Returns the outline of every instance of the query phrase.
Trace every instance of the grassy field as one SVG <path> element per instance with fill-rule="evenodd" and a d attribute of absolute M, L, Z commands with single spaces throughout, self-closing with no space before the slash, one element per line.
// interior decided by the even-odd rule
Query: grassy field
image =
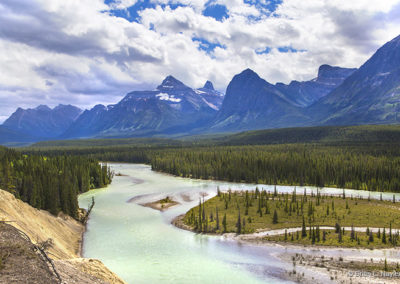
<path fill-rule="evenodd" d="M 346 196 L 342 197 L 335 197 L 316 194 L 312 196 L 301 194 L 276 194 L 257 190 L 250 192 L 242 192 L 220 193 L 215 197 L 188 211 L 184 218 L 184 223 L 192 227 L 195 231 L 220 234 L 225 232 L 252 233 L 259 229 L 279 229 L 299 227 L 305 226 L 307 235 L 306 239 L 298 240 L 293 241 L 309 243 L 309 227 L 323 226 L 360 227 L 375 227 L 386 228 L 387 239 L 390 225 L 393 229 L 400 229 L 400 203 L 396 202 L 363 199 Z M 338 234 L 327 232 L 326 244 L 337 245 L 334 240 Z M 361 246 L 365 246 L 367 239 L 366 233 L 357 233 L 360 239 Z M 346 231 L 343 237 L 343 243 L 347 243 L 351 233 Z M 380 245 L 378 237 L 374 235 L 375 242 L 373 246 Z M 280 241 L 284 236 L 273 237 L 272 240 Z M 240 217 L 240 228 L 238 228 L 238 221 Z M 354 240 L 356 246 L 358 242 Z"/>

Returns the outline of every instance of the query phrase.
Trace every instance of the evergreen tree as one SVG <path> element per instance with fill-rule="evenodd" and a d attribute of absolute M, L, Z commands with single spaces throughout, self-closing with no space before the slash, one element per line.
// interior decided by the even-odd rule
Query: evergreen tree
<path fill-rule="evenodd" d="M 303 215 L 302 230 L 302 238 L 306 237 L 307 235 L 305 221 L 304 217 Z"/>
<path fill-rule="evenodd" d="M 222 221 L 223 229 L 223 233 L 226 233 L 227 231 L 227 222 L 226 213 L 225 213 Z"/>
<path fill-rule="evenodd" d="M 350 238 L 352 241 L 355 240 L 355 232 L 353 224 L 351 227 L 351 231 Z"/>
<path fill-rule="evenodd" d="M 385 228 L 383 228 L 382 239 L 382 243 L 385 244 L 387 243 L 386 236 Z"/>
<path fill-rule="evenodd" d="M 278 222 L 278 215 L 276 209 L 274 211 L 273 217 L 273 221 L 272 219 L 273 224 L 277 224 Z"/>
<path fill-rule="evenodd" d="M 237 232 L 235 233 L 240 234 L 241 234 L 242 229 L 241 224 L 240 210 L 239 209 L 238 215 L 238 219 L 236 224 Z"/>
<path fill-rule="evenodd" d="M 216 230 L 219 230 L 220 228 L 219 220 L 218 207 L 216 207 Z"/>

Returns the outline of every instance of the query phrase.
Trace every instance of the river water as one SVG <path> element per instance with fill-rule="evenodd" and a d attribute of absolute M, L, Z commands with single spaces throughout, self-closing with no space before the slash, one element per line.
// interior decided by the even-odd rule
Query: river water
<path fill-rule="evenodd" d="M 84 237 L 83 256 L 100 259 L 108 267 L 128 283 L 291 283 L 286 277 L 286 272 L 292 269 L 292 265 L 279 259 L 278 255 L 287 252 L 288 248 L 277 246 L 263 246 L 241 243 L 219 236 L 205 236 L 182 230 L 171 225 L 171 220 L 198 204 L 199 197 L 205 195 L 206 199 L 215 196 L 217 185 L 223 190 L 230 188 L 233 190 L 254 189 L 256 185 L 237 184 L 221 182 L 193 180 L 175 177 L 151 171 L 150 166 L 135 164 L 111 164 L 112 170 L 125 176 L 115 176 L 113 182 L 107 188 L 91 191 L 79 196 L 79 207 L 87 208 L 93 195 L 95 199 L 95 206 L 91 214 Z M 168 195 L 181 204 L 161 212 L 138 204 L 158 200 Z M 348 253 L 345 251 L 328 250 L 323 254 L 335 256 Z M 368 192 L 346 190 L 346 196 L 363 194 L 367 198 Z M 321 193 L 341 194 L 343 190 L 333 189 L 323 189 Z M 277 190 L 281 192 L 292 192 L 294 187 L 278 186 Z M 327 283 L 329 279 L 324 279 L 324 275 L 315 275 L 323 283 Z M 273 190 L 273 186 L 258 185 L 260 189 Z M 384 199 L 392 199 L 393 194 L 383 194 Z M 380 193 L 371 193 L 371 198 L 379 198 Z M 291 248 L 290 252 L 302 252 L 302 249 Z M 298 188 L 299 192 L 303 192 L 304 188 Z M 357 252 L 363 256 L 364 251 Z M 308 191 L 317 189 L 306 188 Z M 349 254 L 354 255 L 355 250 Z"/>

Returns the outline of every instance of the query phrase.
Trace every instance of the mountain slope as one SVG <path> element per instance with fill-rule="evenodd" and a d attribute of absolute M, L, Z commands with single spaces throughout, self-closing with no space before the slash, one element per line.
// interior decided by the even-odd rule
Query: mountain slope
<path fill-rule="evenodd" d="M 36 140 L 38 138 L 20 132 L 9 129 L 1 125 L 0 126 L 0 145 L 4 145 L 16 143 L 21 143 L 32 142 Z"/>
<path fill-rule="evenodd" d="M 275 85 L 278 90 L 285 94 L 285 95 L 294 105 L 302 107 L 306 107 L 312 104 L 320 99 L 325 96 L 340 85 L 343 81 L 356 71 L 358 69 L 335 67 L 337 66 L 324 65 L 320 65 L 317 78 L 313 79 L 313 80 L 301 82 L 297 81 L 292 81 L 288 86 L 282 83 L 278 83 Z"/>
<path fill-rule="evenodd" d="M 84 112 L 62 136 L 64 138 L 89 137 L 123 137 L 150 136 L 160 134 L 169 134 L 185 132 L 189 131 L 204 124 L 216 114 L 219 104 L 218 100 L 222 100 L 222 96 L 207 84 L 204 88 L 197 90 L 190 88 L 172 76 L 168 76 L 163 81 L 154 91 L 135 91 L 128 94 L 119 103 L 105 107 L 106 106 L 99 105 L 90 110 Z"/>
<path fill-rule="evenodd" d="M 52 109 L 45 105 L 41 105 L 33 109 L 26 109 L 18 108 L 3 124 L 3 126 L 15 132 L 34 137 L 38 139 L 47 138 L 55 138 L 64 132 L 80 114 L 82 110 L 76 107 L 69 105 L 59 105 L 53 109 Z"/>
<path fill-rule="evenodd" d="M 348 78 L 336 89 L 309 108 L 309 112 L 314 115 L 314 119 L 316 123 L 331 125 L 362 124 L 367 124 L 398 123 L 400 120 L 398 113 L 400 109 L 400 36 L 381 47 L 370 59 Z"/>
<path fill-rule="evenodd" d="M 195 92 L 203 97 L 211 107 L 217 110 L 221 107 L 224 97 L 225 96 L 221 93 L 215 90 L 213 85 L 211 81 L 207 81 L 203 87 L 196 90 L 195 91 Z"/>
<path fill-rule="evenodd" d="M 273 85 L 262 79 L 253 70 L 247 69 L 235 76 L 228 86 L 224 101 L 221 108 L 213 122 L 211 130 L 215 132 L 222 131 L 232 131 L 283 127 L 287 125 L 297 125 L 298 122 L 307 121 L 307 117 L 302 114 L 301 108 L 294 106 L 288 98 Z"/>

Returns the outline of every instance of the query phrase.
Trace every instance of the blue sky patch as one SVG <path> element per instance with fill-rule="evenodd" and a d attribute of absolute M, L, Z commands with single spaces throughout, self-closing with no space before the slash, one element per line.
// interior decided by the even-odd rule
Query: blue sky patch
<path fill-rule="evenodd" d="M 229 18 L 228 9 L 225 7 L 227 6 L 216 4 L 211 4 L 206 7 L 202 14 L 205 16 L 211 17 L 217 20 L 222 22 L 225 19 Z"/>
<path fill-rule="evenodd" d="M 293 53 L 302 52 L 306 52 L 306 50 L 299 50 L 292 48 L 294 47 L 288 46 L 282 46 L 277 48 L 279 52 L 284 53 Z"/>
<path fill-rule="evenodd" d="M 150 0 L 140 0 L 133 5 L 134 6 L 129 7 L 126 9 L 116 9 L 108 11 L 111 15 L 118 17 L 120 17 L 126 19 L 131 22 L 136 21 L 134 22 L 139 22 L 140 20 L 139 12 L 149 8 L 155 8 L 156 4 L 153 3 L 152 4 Z M 158 5 L 164 9 L 167 7 L 171 8 L 173 10 L 177 9 L 179 7 L 183 7 L 187 6 L 182 4 L 176 3 L 167 3 L 169 4 L 164 4 Z M 108 5 L 112 4 L 116 2 L 115 0 L 105 0 L 104 3 Z"/>
<path fill-rule="evenodd" d="M 244 3 L 254 6 L 258 9 L 261 10 L 266 10 L 270 12 L 270 13 L 274 12 L 277 8 L 282 2 L 282 0 L 269 0 L 265 1 L 253 0 L 244 0 Z"/>
<path fill-rule="evenodd" d="M 257 49 L 254 51 L 258 54 L 269 54 L 271 52 L 272 48 L 271 47 L 267 47 L 262 49 L 260 48 L 261 49 Z"/>
<path fill-rule="evenodd" d="M 225 46 L 218 43 L 213 43 L 206 40 L 202 38 L 198 37 L 193 37 L 192 40 L 194 42 L 198 42 L 199 44 L 199 49 L 204 51 L 208 54 L 210 54 L 216 47 L 225 48 L 223 49 L 227 48 Z"/>
<path fill-rule="evenodd" d="M 136 21 L 134 22 L 139 22 L 140 19 L 139 12 L 144 10 L 148 8 L 154 8 L 157 6 L 148 0 L 140 0 L 137 2 L 132 6 L 126 9 L 118 9 L 110 10 L 109 13 L 114 16 L 119 17 L 126 19 L 131 22 Z M 105 0 L 105 4 L 109 5 L 115 3 L 115 0 Z"/>

